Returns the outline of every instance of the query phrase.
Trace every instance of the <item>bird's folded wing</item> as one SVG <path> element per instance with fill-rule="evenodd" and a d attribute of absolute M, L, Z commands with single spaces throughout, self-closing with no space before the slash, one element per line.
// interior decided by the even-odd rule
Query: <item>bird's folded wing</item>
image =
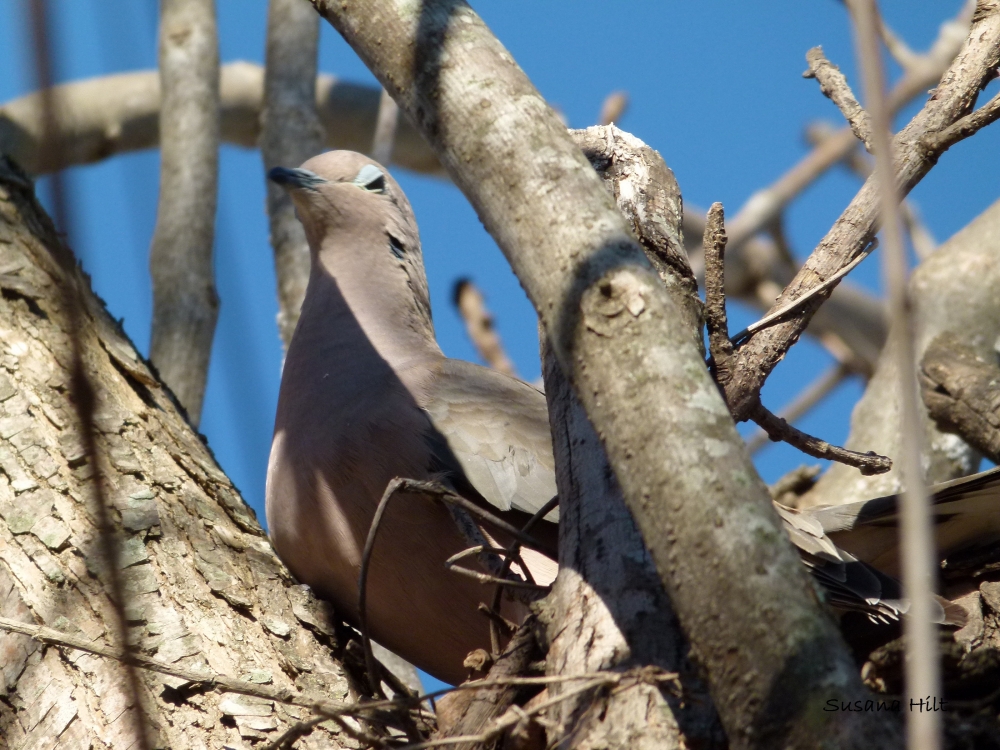
<path fill-rule="evenodd" d="M 446 359 L 438 365 L 434 376 L 425 388 L 422 406 L 429 417 L 436 434 L 429 439 L 435 462 L 445 470 L 460 471 L 476 491 L 492 505 L 502 511 L 513 509 L 533 515 L 556 495 L 555 475 L 545 395 L 524 382 L 478 365 L 458 360 Z M 545 515 L 547 521 L 558 522 L 558 509 Z"/>
<path fill-rule="evenodd" d="M 827 601 L 836 608 L 862 612 L 875 621 L 884 623 L 897 619 L 909 609 L 909 603 L 903 598 L 899 582 L 836 546 L 825 533 L 821 525 L 809 514 L 774 503 L 785 529 L 804 563 L 826 592 Z M 932 619 L 936 622 L 960 626 L 965 624 L 965 610 L 937 596 L 932 604 Z"/>
<path fill-rule="evenodd" d="M 958 551 L 994 543 L 1000 540 L 1000 467 L 989 471 L 940 484 L 931 488 L 935 540 L 939 555 L 944 558 Z M 849 550 L 853 555 L 882 569 L 895 571 L 898 546 L 898 494 L 843 505 L 816 507 L 803 512 L 821 525 L 824 531 L 839 547 Z"/>

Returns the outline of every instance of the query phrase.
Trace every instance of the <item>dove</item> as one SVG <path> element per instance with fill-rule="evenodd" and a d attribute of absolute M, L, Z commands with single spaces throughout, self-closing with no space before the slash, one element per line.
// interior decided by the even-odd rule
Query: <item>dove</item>
<path fill-rule="evenodd" d="M 297 168 L 275 167 L 268 176 L 289 191 L 310 246 L 311 272 L 300 316 L 284 364 L 266 484 L 266 516 L 273 547 L 295 577 L 331 602 L 344 620 L 358 625 L 358 580 L 362 553 L 376 508 L 389 482 L 396 477 L 435 481 L 520 528 L 556 494 L 554 464 L 545 394 L 525 382 L 478 365 L 445 357 L 435 339 L 418 229 L 409 201 L 384 167 L 359 153 L 335 151 L 316 156 Z M 385 513 L 371 557 L 366 593 L 370 636 L 429 674 L 456 685 L 468 676 L 462 661 L 472 650 L 489 647 L 489 623 L 477 606 L 491 597 L 489 588 L 446 569 L 445 560 L 470 545 L 447 509 L 430 497 L 413 493 L 393 499 Z M 787 532 L 834 608 L 862 611 L 881 623 L 898 618 L 908 608 L 896 581 L 894 496 L 864 503 L 799 511 L 775 504 Z M 944 555 L 973 543 L 1000 539 L 1000 522 L 982 522 L 1000 499 L 1000 475 L 995 471 L 950 484 L 937 499 Z M 525 563 L 537 583 L 549 584 L 557 574 L 557 508 L 531 530 L 544 549 L 523 551 Z M 940 598 L 939 621 L 961 625 L 965 610 Z M 517 623 L 527 613 L 523 603 L 504 597 L 501 615 Z M 511 540 L 483 525 L 491 540 L 505 545 Z M 962 501 L 964 487 L 977 499 Z"/>

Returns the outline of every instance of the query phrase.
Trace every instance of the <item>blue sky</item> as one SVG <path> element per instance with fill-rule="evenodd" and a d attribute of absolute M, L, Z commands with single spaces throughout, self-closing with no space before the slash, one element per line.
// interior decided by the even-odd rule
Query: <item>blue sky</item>
<path fill-rule="evenodd" d="M 801 78 L 807 49 L 820 43 L 853 83 L 857 82 L 848 21 L 842 5 L 834 0 L 735 2 L 497 0 L 472 3 L 547 98 L 575 128 L 593 124 L 605 95 L 616 89 L 628 90 L 632 103 L 619 125 L 658 149 L 675 172 L 687 203 L 703 206 L 720 199 L 731 216 L 754 191 L 772 182 L 806 153 L 803 126 L 820 117 L 840 125 L 838 112 L 820 93 L 815 82 Z M 215 266 L 221 306 L 202 428 L 220 462 L 262 519 L 264 476 L 280 373 L 281 351 L 275 325 L 276 301 L 264 203 L 264 176 L 258 152 L 227 146 L 222 152 Z M 69 178 L 74 248 L 93 277 L 95 287 L 143 353 L 148 350 L 151 298 L 146 262 L 156 211 L 158 156 L 147 151 L 72 170 Z M 442 181 L 396 171 L 412 202 L 420 225 L 439 340 L 448 356 L 476 360 L 449 299 L 454 280 L 469 276 L 483 289 L 505 344 L 523 376 L 533 380 L 539 373 L 534 313 L 504 259 L 459 191 Z M 59 81 L 156 66 L 156 4 L 153 0 L 60 0 L 53 3 Z M 1000 126 L 995 126 L 949 151 L 913 194 L 934 236 L 943 241 L 1000 196 Z M 858 189 L 857 179 L 836 168 L 805 193 L 787 212 L 787 231 L 796 254 L 805 257 Z M 221 60 L 263 60 L 266 7 L 265 0 L 218 0 Z M 27 0 L 0 1 L 0 102 L 25 93 L 32 88 L 24 18 Z M 888 22 L 915 50 L 925 49 L 943 21 L 958 10 L 961 0 L 895 1 L 882 3 Z M 776 371 L 764 390 L 765 403 L 777 410 L 831 362 L 825 351 L 804 339 Z M 800 424 L 802 428 L 838 444 L 846 437 L 850 410 L 860 393 L 858 383 L 847 383 Z M 323 25 L 319 69 L 349 80 L 373 83 L 375 79 L 333 30 Z M 768 482 L 801 463 L 815 463 L 787 446 L 772 446 L 758 455 L 758 468 Z M 850 278 L 872 289 L 879 289 L 877 259 L 865 261 Z M 752 321 L 752 312 L 731 310 L 733 331 Z"/>

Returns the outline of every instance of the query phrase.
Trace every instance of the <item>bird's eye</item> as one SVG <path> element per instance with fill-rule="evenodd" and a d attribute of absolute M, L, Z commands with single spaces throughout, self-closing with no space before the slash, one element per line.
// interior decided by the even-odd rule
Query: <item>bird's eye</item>
<path fill-rule="evenodd" d="M 394 256 L 399 259 L 403 259 L 406 252 L 405 248 L 400 240 L 390 234 L 389 239 L 390 249 Z"/>
<path fill-rule="evenodd" d="M 363 167 L 353 181 L 354 184 L 366 190 L 384 195 L 386 185 L 385 176 L 382 171 L 373 165 L 369 164 Z"/>

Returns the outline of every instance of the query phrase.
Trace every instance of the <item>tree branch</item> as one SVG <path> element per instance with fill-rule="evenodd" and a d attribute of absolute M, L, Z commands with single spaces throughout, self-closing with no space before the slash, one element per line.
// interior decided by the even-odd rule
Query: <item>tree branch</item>
<path fill-rule="evenodd" d="M 269 0 L 266 56 L 260 142 L 265 174 L 275 166 L 294 167 L 322 151 L 324 132 L 316 110 L 317 58 L 319 19 L 306 0 Z M 278 329 L 286 349 L 296 326 L 309 275 L 310 263 L 308 246 L 302 226 L 296 217 L 289 194 L 280 186 L 265 178 L 271 243 L 273 248 L 278 291 Z"/>
<path fill-rule="evenodd" d="M 806 57 L 809 67 L 803 77 L 816 79 L 820 86 L 822 93 L 834 103 L 848 122 L 854 134 L 864 145 L 866 150 L 871 151 L 871 119 L 855 97 L 846 79 L 837 66 L 827 60 L 821 47 L 817 46 L 808 51 Z"/>
<path fill-rule="evenodd" d="M 217 195 L 219 130 L 219 68 L 217 32 L 213 0 L 163 0 L 161 4 L 159 56 L 163 102 L 160 114 L 161 150 L 161 175 L 157 219 L 149 257 L 153 288 L 153 313 L 150 358 L 186 410 L 193 427 L 199 424 L 219 303 L 215 287 L 212 256 Z"/>

